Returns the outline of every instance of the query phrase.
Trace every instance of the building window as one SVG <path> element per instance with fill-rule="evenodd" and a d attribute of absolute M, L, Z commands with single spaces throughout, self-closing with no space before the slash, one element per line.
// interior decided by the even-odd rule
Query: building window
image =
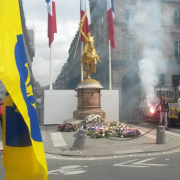
<path fill-rule="evenodd" d="M 158 85 L 161 85 L 159 86 L 164 85 L 164 74 L 159 74 L 157 75 L 158 79 Z"/>
<path fill-rule="evenodd" d="M 180 9 L 176 9 L 174 12 L 174 23 L 179 25 L 180 23 Z"/>
<path fill-rule="evenodd" d="M 101 21 L 101 32 L 103 32 L 104 28 L 104 20 L 102 16 Z"/>
<path fill-rule="evenodd" d="M 99 36 L 99 32 L 98 29 L 99 29 L 97 24 L 96 29 L 96 38 L 100 37 Z"/>
<path fill-rule="evenodd" d="M 153 54 L 157 56 L 158 56 L 161 51 L 161 43 L 157 41 L 155 41 L 150 44 L 150 48 Z"/>
<path fill-rule="evenodd" d="M 153 49 L 156 50 L 160 49 L 160 43 L 156 41 L 155 41 L 153 42 L 152 42 L 150 46 L 152 50 Z"/>
<path fill-rule="evenodd" d="M 135 18 L 135 10 L 130 9 L 126 9 L 126 21 L 133 21 Z"/>
<path fill-rule="evenodd" d="M 175 55 L 175 59 L 177 60 L 180 60 L 180 41 L 175 41 L 174 43 L 174 47 L 175 53 L 174 51 Z"/>
<path fill-rule="evenodd" d="M 150 9 L 150 15 L 151 23 L 156 24 L 161 24 L 161 10 L 159 6 L 153 5 L 152 5 Z"/>
<path fill-rule="evenodd" d="M 166 91 L 166 95 L 165 93 L 166 97 L 166 98 L 170 98 L 173 99 L 175 95 L 175 92 L 173 91 Z"/>
<path fill-rule="evenodd" d="M 101 35 L 103 31 L 103 27 L 102 18 L 99 18 L 98 26 L 99 28 L 99 34 Z"/>
<path fill-rule="evenodd" d="M 126 49 L 126 59 L 132 59 L 136 58 L 136 54 L 137 56 L 136 51 L 136 39 L 134 38 L 126 38 L 126 43 L 125 41 Z"/>
<path fill-rule="evenodd" d="M 179 75 L 172 75 L 172 86 L 178 86 L 179 84 Z"/>

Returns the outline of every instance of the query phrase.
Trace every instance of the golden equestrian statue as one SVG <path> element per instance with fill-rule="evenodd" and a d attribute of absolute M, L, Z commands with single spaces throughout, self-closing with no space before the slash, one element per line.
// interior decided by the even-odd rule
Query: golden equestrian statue
<path fill-rule="evenodd" d="M 85 13 L 80 23 L 79 24 L 79 37 L 82 34 L 84 36 L 85 40 L 85 46 L 82 56 L 80 60 L 83 66 L 83 74 L 85 78 L 86 76 L 86 69 L 87 71 L 87 78 L 90 79 L 91 79 L 91 72 L 96 73 L 96 67 L 97 61 L 100 62 L 101 62 L 95 49 L 94 42 L 94 37 L 91 36 L 91 33 L 89 33 L 88 32 L 87 37 L 84 33 L 82 29 L 84 22 L 86 14 Z M 77 47 L 76 45 L 76 49 L 77 51 Z M 79 39 L 78 40 L 79 42 Z M 78 45 L 78 42 L 77 43 Z M 75 52 L 76 54 L 76 51 Z"/>

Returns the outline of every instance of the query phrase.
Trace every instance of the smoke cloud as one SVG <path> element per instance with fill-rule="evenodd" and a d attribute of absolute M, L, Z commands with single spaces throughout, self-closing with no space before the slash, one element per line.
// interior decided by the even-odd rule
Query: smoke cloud
<path fill-rule="evenodd" d="M 158 83 L 158 74 L 164 74 L 167 68 L 166 63 L 166 57 L 164 57 L 162 52 L 163 46 L 163 34 L 164 36 L 163 30 L 161 24 L 161 8 L 160 3 L 156 2 L 151 2 L 139 1 L 136 6 L 136 14 L 134 20 L 136 23 L 135 27 L 132 22 L 129 26 L 129 32 L 136 28 L 136 37 L 137 37 L 140 50 L 139 52 L 142 52 L 141 57 L 141 59 L 138 64 L 139 68 L 139 77 L 140 77 L 144 93 L 146 96 L 147 100 L 147 104 L 150 108 L 152 106 L 152 102 L 156 97 L 155 98 L 154 88 Z M 140 24 L 138 28 L 137 24 Z"/>

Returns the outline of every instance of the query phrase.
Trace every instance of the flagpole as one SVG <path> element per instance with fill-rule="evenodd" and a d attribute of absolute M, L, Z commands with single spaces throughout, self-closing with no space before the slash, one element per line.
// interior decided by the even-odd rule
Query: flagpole
<path fill-rule="evenodd" d="M 109 90 L 112 90 L 112 83 L 111 80 L 112 82 L 111 71 L 111 43 L 109 39 Z"/>
<path fill-rule="evenodd" d="M 50 46 L 50 90 L 52 90 L 52 43 Z"/>
<path fill-rule="evenodd" d="M 83 81 L 83 66 L 81 61 L 81 81 Z M 81 57 L 83 53 L 83 42 L 81 40 Z"/>

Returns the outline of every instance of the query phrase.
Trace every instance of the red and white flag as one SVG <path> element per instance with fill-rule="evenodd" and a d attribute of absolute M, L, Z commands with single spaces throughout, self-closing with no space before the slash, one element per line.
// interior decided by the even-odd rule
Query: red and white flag
<path fill-rule="evenodd" d="M 114 15 L 114 9 L 113 0 L 107 0 L 107 19 L 108 23 L 107 21 L 108 27 L 108 40 L 110 40 L 111 47 L 115 49 L 116 49 L 116 46 L 114 36 L 115 35 L 114 30 L 114 22 L 113 20 L 115 16 Z"/>
<path fill-rule="evenodd" d="M 82 28 L 85 35 L 87 35 L 88 32 L 89 34 L 89 26 L 91 23 L 90 9 L 89 0 L 81 0 L 80 3 L 80 8 L 81 20 L 84 15 L 86 11 L 86 17 L 84 23 L 83 28 Z M 81 36 L 81 41 L 84 42 L 85 42 L 85 40 L 83 36 Z"/>
<path fill-rule="evenodd" d="M 54 33 L 57 33 L 57 29 L 56 18 L 56 13 L 55 2 L 52 0 L 46 0 L 47 4 L 48 16 L 48 34 L 49 42 L 49 46 L 50 48 L 52 41 L 53 43 L 54 37 Z"/>

